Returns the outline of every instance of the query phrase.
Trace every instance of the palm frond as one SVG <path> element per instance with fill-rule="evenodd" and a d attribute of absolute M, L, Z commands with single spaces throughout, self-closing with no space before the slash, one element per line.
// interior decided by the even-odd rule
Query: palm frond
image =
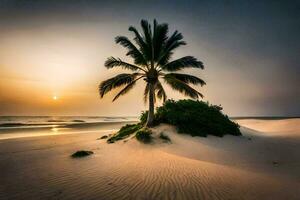
<path fill-rule="evenodd" d="M 145 40 L 148 45 L 151 45 L 147 47 L 151 47 L 152 43 L 152 33 L 151 26 L 148 22 L 148 21 L 143 19 L 142 21 L 141 19 L 141 25 L 144 35 Z"/>
<path fill-rule="evenodd" d="M 157 62 L 159 65 L 163 65 L 167 63 L 173 54 L 173 51 L 177 48 L 183 45 L 186 45 L 186 42 L 181 40 L 183 39 L 183 37 L 181 33 L 180 33 L 176 30 L 165 42 L 163 50 Z"/>
<path fill-rule="evenodd" d="M 129 92 L 135 85 L 138 80 L 144 76 L 142 76 L 134 80 L 128 84 L 116 95 L 112 101 L 114 101 L 120 97 L 120 96 L 125 94 Z"/>
<path fill-rule="evenodd" d="M 143 51 L 146 56 L 148 62 L 152 62 L 151 61 L 153 58 L 153 44 L 152 33 L 151 26 L 148 22 L 147 20 L 141 20 L 141 25 L 143 32 L 143 38 L 146 44 L 144 49 L 143 50 Z"/>
<path fill-rule="evenodd" d="M 177 71 L 186 68 L 197 68 L 204 69 L 204 66 L 202 62 L 197 60 L 197 59 L 191 56 L 186 56 L 181 58 L 180 58 L 170 62 L 165 65 L 161 66 L 162 71 L 163 70 L 170 71 Z"/>
<path fill-rule="evenodd" d="M 177 79 L 173 77 L 163 76 L 165 77 L 163 77 L 167 84 L 168 83 L 171 87 L 171 88 L 185 94 L 185 95 L 190 97 L 194 99 L 198 99 L 199 97 L 203 98 L 203 95 L 199 92 L 194 89 L 187 84 L 182 81 Z"/>
<path fill-rule="evenodd" d="M 135 39 L 135 41 L 140 47 L 146 45 L 146 44 L 138 30 L 133 26 L 130 26 L 128 30 L 134 32 L 135 36 L 134 41 Z"/>
<path fill-rule="evenodd" d="M 154 57 L 153 57 L 156 62 L 159 58 L 163 49 L 165 42 L 168 38 L 167 33 L 168 35 L 168 24 L 164 23 L 162 24 L 158 24 L 156 20 L 154 20 L 153 24 L 153 43 Z"/>
<path fill-rule="evenodd" d="M 200 84 L 202 86 L 206 84 L 203 80 L 195 76 L 190 75 L 186 74 L 172 73 L 170 73 L 163 76 L 171 77 L 175 78 L 185 83 L 190 84 L 190 83 L 196 85 Z"/>
<path fill-rule="evenodd" d="M 141 74 L 137 73 L 129 74 L 122 73 L 124 74 L 120 74 L 112 78 L 106 80 L 100 83 L 99 88 L 99 93 L 101 98 L 107 93 L 113 89 L 121 86 L 126 85 L 130 83 L 139 75 Z"/>
<path fill-rule="evenodd" d="M 140 67 L 123 61 L 119 58 L 109 57 L 105 62 L 105 67 L 109 69 L 110 68 L 118 67 L 122 67 L 124 69 L 128 69 L 134 71 L 140 70 L 145 71 L 144 69 Z"/>
<path fill-rule="evenodd" d="M 146 41 L 145 40 L 145 39 L 134 26 L 130 26 L 129 29 L 129 31 L 133 32 L 135 35 L 134 40 L 139 47 L 139 49 L 144 56 L 144 57 L 147 63 L 151 58 L 151 52 Z"/>
<path fill-rule="evenodd" d="M 134 63 L 137 64 L 143 65 L 147 65 L 147 63 L 143 55 L 137 48 L 127 37 L 123 36 L 118 36 L 115 38 L 115 42 L 118 44 L 119 44 L 128 49 L 128 51 L 126 55 L 130 55 L 134 60 Z"/>
<path fill-rule="evenodd" d="M 166 45 L 165 45 L 167 49 L 173 45 L 175 41 L 176 42 L 177 42 L 183 39 L 183 37 L 181 33 L 180 33 L 176 30 L 177 31 L 173 31 L 175 32 L 170 36 L 166 42 Z"/>

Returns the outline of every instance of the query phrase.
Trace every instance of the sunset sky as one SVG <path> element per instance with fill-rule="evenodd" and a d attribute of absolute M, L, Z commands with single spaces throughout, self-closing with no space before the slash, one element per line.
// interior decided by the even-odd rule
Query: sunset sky
<path fill-rule="evenodd" d="M 229 116 L 291 116 L 300 115 L 300 5 L 300 1 L 244 1 L 132 1 L 62 0 L 58 1 L 44 0 L 0 0 L 0 115 L 88 115 L 133 116 L 148 108 L 143 104 L 143 89 L 145 85 L 142 80 L 133 91 L 112 103 L 112 95 L 107 95 L 104 99 L 100 99 L 97 91 L 99 82 L 114 75 L 122 70 L 107 70 L 104 66 L 104 62 L 107 57 L 113 56 L 131 60 L 125 57 L 126 50 L 114 43 L 114 37 L 118 35 L 132 36 L 128 30 L 130 24 L 139 28 L 140 19 L 152 21 L 155 17 L 159 22 L 168 22 L 171 31 L 178 30 L 182 33 L 188 45 L 178 50 L 174 58 L 191 55 L 204 62 L 205 70 L 189 70 L 188 72 L 203 78 L 208 84 L 202 88 L 198 88 L 205 96 L 204 100 L 216 104 L 221 104 Z M 167 88 L 168 97 L 176 99 L 185 97 Z"/>

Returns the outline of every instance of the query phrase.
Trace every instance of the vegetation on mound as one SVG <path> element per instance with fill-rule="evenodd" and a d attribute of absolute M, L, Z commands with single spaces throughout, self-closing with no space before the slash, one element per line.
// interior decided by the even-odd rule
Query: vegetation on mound
<path fill-rule="evenodd" d="M 241 133 L 239 129 L 239 125 L 231 121 L 228 116 L 221 113 L 222 107 L 208 104 L 208 103 L 202 101 L 184 100 L 175 101 L 173 100 L 167 100 L 163 106 L 157 108 L 156 113 L 154 117 L 154 125 L 157 125 L 161 123 L 165 123 L 170 124 L 176 126 L 179 133 L 184 133 L 189 134 L 193 136 L 202 136 L 213 135 L 222 137 L 227 134 L 239 136 Z M 143 112 L 140 118 L 141 123 L 145 124 L 147 119 L 148 112 Z"/>
<path fill-rule="evenodd" d="M 145 143 L 150 143 L 152 139 L 151 134 L 152 134 L 151 130 L 145 127 L 144 126 L 143 124 L 139 123 L 137 124 L 128 124 L 122 127 L 121 128 L 119 131 L 107 140 L 108 143 L 113 143 L 119 140 L 125 139 L 126 138 L 135 133 L 136 133 L 135 136 L 138 141 Z"/>
<path fill-rule="evenodd" d="M 78 158 L 88 156 L 94 153 L 91 151 L 79 150 L 81 151 L 78 151 L 72 154 L 71 157 L 76 158 Z"/>
<path fill-rule="evenodd" d="M 142 128 L 142 126 L 139 122 L 139 124 L 128 124 L 124 126 L 115 134 L 106 141 L 109 143 L 114 143 L 116 141 L 127 138 L 128 137 L 132 134 L 136 132 L 137 131 Z"/>
<path fill-rule="evenodd" d="M 169 143 L 171 142 L 171 140 L 169 136 L 164 134 L 162 131 L 159 136 L 159 138 L 163 140 L 164 142 Z"/>
<path fill-rule="evenodd" d="M 140 130 L 136 133 L 136 136 L 135 136 L 137 140 L 143 143 L 150 143 L 152 140 L 152 135 L 151 137 L 152 132 L 151 130 L 147 128 L 144 128 Z"/>
<path fill-rule="evenodd" d="M 208 135 L 212 135 L 221 137 L 227 134 L 230 135 L 234 135 L 238 136 L 241 135 L 238 124 L 230 120 L 227 115 L 223 115 L 221 106 L 210 105 L 210 104 L 202 101 L 184 100 L 175 101 L 173 100 L 167 100 L 162 106 L 157 108 L 156 113 L 154 117 L 154 125 L 158 125 L 161 123 L 165 123 L 170 124 L 176 126 L 178 132 L 181 133 L 189 134 L 193 136 L 200 136 L 205 137 Z M 138 141 L 145 143 L 150 143 L 153 139 L 151 130 L 145 126 L 147 119 L 148 112 L 143 112 L 140 118 L 140 123 L 136 124 L 128 124 L 122 127 L 117 133 L 110 137 L 107 141 L 109 143 L 113 143 L 119 140 L 124 139 L 135 133 L 135 136 Z M 159 138 L 167 142 L 171 142 L 170 138 L 161 131 Z"/>

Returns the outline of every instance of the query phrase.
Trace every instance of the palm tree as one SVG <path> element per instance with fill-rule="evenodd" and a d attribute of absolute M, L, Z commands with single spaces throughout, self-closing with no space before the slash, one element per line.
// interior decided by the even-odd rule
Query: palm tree
<path fill-rule="evenodd" d="M 129 31 L 133 32 L 135 44 L 126 37 L 124 36 L 117 36 L 114 41 L 129 50 L 126 55 L 133 58 L 134 64 L 127 63 L 119 58 L 111 57 L 106 60 L 105 67 L 109 69 L 111 68 L 118 67 L 133 71 L 133 73 L 123 73 L 100 83 L 99 87 L 99 91 L 101 98 L 107 93 L 113 89 L 124 86 L 114 98 L 113 101 L 114 101 L 131 90 L 136 84 L 138 80 L 143 79 L 146 83 L 146 87 L 144 93 L 144 99 L 146 103 L 149 99 L 149 105 L 148 116 L 146 126 L 152 126 L 154 117 L 154 106 L 156 97 L 165 101 L 167 98 L 164 88 L 162 86 L 160 78 L 162 79 L 174 89 L 194 99 L 203 98 L 203 95 L 188 85 L 191 84 L 204 86 L 205 82 L 201 79 L 195 76 L 175 72 L 187 68 L 198 68 L 203 69 L 204 67 L 202 62 L 191 56 L 187 56 L 171 61 L 170 61 L 175 49 L 186 44 L 186 42 L 182 41 L 183 35 L 176 30 L 172 35 L 168 36 L 168 23 L 158 24 L 155 19 L 153 23 L 153 29 L 147 20 L 141 20 L 142 34 L 133 26 L 129 26 Z"/>

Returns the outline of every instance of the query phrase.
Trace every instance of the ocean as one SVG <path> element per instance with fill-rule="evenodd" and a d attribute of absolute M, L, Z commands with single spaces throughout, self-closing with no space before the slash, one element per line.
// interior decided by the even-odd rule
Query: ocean
<path fill-rule="evenodd" d="M 46 135 L 51 135 L 79 133 L 85 132 L 86 133 L 91 132 L 102 131 L 111 131 L 116 130 L 122 126 L 128 123 L 133 123 L 138 121 L 138 117 L 126 116 L 128 117 L 116 117 L 94 116 L 0 116 L 0 139 L 9 139 L 22 137 L 26 137 Z"/>

